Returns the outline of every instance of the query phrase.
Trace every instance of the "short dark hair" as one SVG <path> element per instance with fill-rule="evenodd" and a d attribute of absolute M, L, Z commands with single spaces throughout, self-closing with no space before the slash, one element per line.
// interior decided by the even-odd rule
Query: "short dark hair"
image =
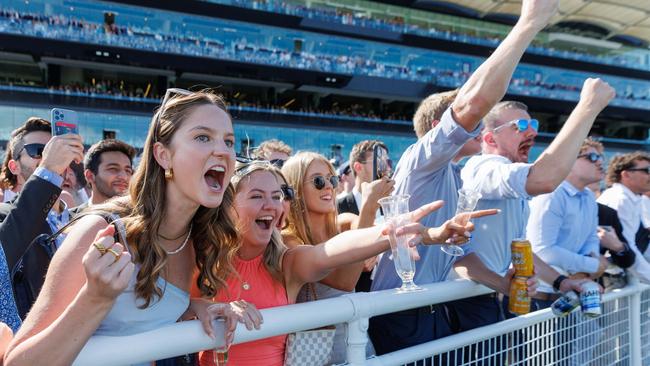
<path fill-rule="evenodd" d="M 30 133 L 39 131 L 51 133 L 51 123 L 44 119 L 36 117 L 29 117 L 22 126 L 12 131 L 8 142 L 5 156 L 0 173 L 0 179 L 4 189 L 10 189 L 15 187 L 17 183 L 17 177 L 10 170 L 8 166 L 9 161 L 13 160 L 18 158 L 19 150 L 23 148 L 24 144 L 24 136 Z"/>
<path fill-rule="evenodd" d="M 105 139 L 93 144 L 89 149 L 84 158 L 84 168 L 89 170 L 94 174 L 98 174 L 98 171 L 102 154 L 106 152 L 114 152 L 112 151 L 120 152 L 127 156 L 131 164 L 136 153 L 136 150 L 130 145 L 122 141 L 114 139 Z"/>
<path fill-rule="evenodd" d="M 372 152 L 376 146 L 383 148 L 388 153 L 388 147 L 382 142 L 378 140 L 363 140 L 353 146 L 350 153 L 349 162 L 351 166 L 356 162 L 364 163 L 367 158 L 365 153 Z"/>

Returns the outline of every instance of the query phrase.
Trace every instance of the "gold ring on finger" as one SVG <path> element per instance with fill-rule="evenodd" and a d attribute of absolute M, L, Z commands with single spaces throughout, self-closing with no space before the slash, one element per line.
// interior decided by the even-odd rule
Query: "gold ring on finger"
<path fill-rule="evenodd" d="M 105 246 L 98 242 L 93 242 L 92 245 L 99 251 L 101 255 L 104 255 L 106 253 L 107 249 Z"/>
<path fill-rule="evenodd" d="M 117 262 L 121 256 L 121 253 L 120 253 L 115 250 L 111 248 L 107 249 L 106 250 L 107 253 L 111 253 L 115 258 L 113 263 Z"/>

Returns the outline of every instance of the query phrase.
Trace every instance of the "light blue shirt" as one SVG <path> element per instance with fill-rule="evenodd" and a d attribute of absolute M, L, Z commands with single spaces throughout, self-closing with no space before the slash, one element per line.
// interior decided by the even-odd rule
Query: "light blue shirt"
<path fill-rule="evenodd" d="M 569 273 L 585 272 L 592 273 L 598 271 L 599 259 L 589 256 L 591 252 L 599 256 L 599 249 L 600 241 L 597 235 L 598 209 L 594 194 L 587 188 L 580 191 L 565 180 L 554 192 L 537 196 L 531 200 L 530 205 L 531 212 L 528 223 L 526 232 L 535 253 L 548 264 L 555 266 Z M 543 292 L 553 292 L 552 289 Z"/>
<path fill-rule="evenodd" d="M 421 220 L 422 224 L 428 227 L 439 226 L 454 215 L 458 196 L 457 192 L 459 188 L 451 161 L 466 141 L 476 137 L 480 133 L 482 126 L 477 127 L 471 134 L 454 121 L 449 108 L 443 115 L 439 124 L 406 150 L 397 164 L 394 176 L 395 182 L 394 195 L 410 194 L 409 208 L 413 210 L 423 205 L 441 199 L 446 201 L 444 206 Z M 440 246 L 419 246 L 418 251 L 421 258 L 416 264 L 416 271 L 414 279 L 415 284 L 427 284 L 445 280 L 455 257 L 448 255 L 441 251 Z M 401 280 L 397 275 L 390 255 L 383 255 L 377 267 L 375 277 L 372 284 L 372 291 L 395 288 L 401 286 Z"/>
<path fill-rule="evenodd" d="M 70 214 L 64 201 L 59 201 L 65 206 L 59 215 L 53 208 L 49 212 L 46 219 L 53 233 L 55 233 L 70 221 Z M 61 188 L 64 180 L 63 177 L 58 174 L 46 169 L 42 167 L 38 167 L 33 174 Z M 66 235 L 62 233 L 55 238 L 57 248 L 60 247 Z"/>
<path fill-rule="evenodd" d="M 500 214 L 473 219 L 475 230 L 472 234 L 472 246 L 473 250 L 490 270 L 501 275 L 505 274 L 511 263 L 511 253 L 510 244 L 513 239 L 525 237 L 526 224 L 529 213 L 528 201 L 531 197 L 527 192 L 525 187 L 531 164 L 523 163 L 513 163 L 508 159 L 500 155 L 485 154 L 471 157 L 461 172 L 463 187 L 479 191 L 482 196 L 477 205 L 476 210 L 496 208 L 501 210 Z"/>

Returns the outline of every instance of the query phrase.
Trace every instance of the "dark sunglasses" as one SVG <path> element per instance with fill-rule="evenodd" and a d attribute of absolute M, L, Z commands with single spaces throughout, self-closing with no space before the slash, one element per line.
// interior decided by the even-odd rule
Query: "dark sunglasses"
<path fill-rule="evenodd" d="M 16 152 L 14 159 L 18 159 L 20 155 L 20 153 L 24 150 L 31 158 L 36 159 L 41 159 L 44 150 L 45 144 L 35 143 L 31 144 L 22 145 L 24 146 Z"/>
<path fill-rule="evenodd" d="M 633 168 L 625 169 L 628 171 L 637 171 L 645 173 L 650 175 L 650 166 L 648 166 L 644 168 Z"/>
<path fill-rule="evenodd" d="M 294 189 L 290 186 L 286 184 L 282 184 L 281 186 L 281 190 L 283 194 L 285 202 L 286 201 L 293 201 L 295 198 L 295 193 Z"/>
<path fill-rule="evenodd" d="M 604 159 L 602 155 L 597 153 L 591 152 L 592 153 L 583 154 L 578 156 L 578 158 L 585 158 L 590 161 L 590 162 L 595 163 L 599 161 L 603 161 Z"/>
<path fill-rule="evenodd" d="M 320 175 L 317 175 L 311 180 L 317 190 L 321 190 L 325 188 L 327 180 L 329 180 L 329 181 L 334 189 L 338 188 L 339 181 L 339 177 L 334 175 L 335 176 L 330 176 L 328 179 L 324 177 Z"/>
<path fill-rule="evenodd" d="M 517 120 L 510 121 L 504 124 L 493 129 L 493 132 L 497 132 L 498 130 L 507 126 L 516 125 L 518 132 L 523 132 L 527 130 L 529 126 L 537 133 L 539 126 L 539 121 L 535 119 L 528 120 L 526 119 L 519 119 Z"/>
<path fill-rule="evenodd" d="M 285 162 L 285 160 L 281 159 L 273 159 L 268 161 L 270 162 L 270 163 L 280 169 L 282 168 Z"/>

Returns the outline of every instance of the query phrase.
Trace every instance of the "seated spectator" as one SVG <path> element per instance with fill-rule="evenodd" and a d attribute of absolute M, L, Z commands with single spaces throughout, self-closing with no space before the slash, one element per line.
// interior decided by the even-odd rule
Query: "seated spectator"
<path fill-rule="evenodd" d="M 228 183 L 234 168 L 234 135 L 231 119 L 220 96 L 205 92 L 193 93 L 171 88 L 151 121 L 142 159 L 130 188 L 130 195 L 90 209 L 72 226 L 63 244 L 52 260 L 43 288 L 33 308 L 14 339 L 5 357 L 8 365 L 71 365 L 83 346 L 92 335 L 123 336 L 152 330 L 194 316 L 202 320 L 207 334 L 212 335 L 211 321 L 218 316 L 226 316 L 226 337 L 231 337 L 236 322 L 255 315 L 239 309 L 236 304 L 222 304 L 212 308 L 213 302 L 190 299 L 189 294 L 193 273 L 198 272 L 199 293 L 210 298 L 221 288 L 232 267 L 230 260 L 238 247 L 238 236 L 229 209 L 218 209 L 223 204 L 229 208 L 234 194 Z M 67 155 L 60 148 L 58 156 L 62 167 L 68 167 Z M 80 140 L 79 148 L 74 150 L 74 159 L 83 159 Z"/>
<path fill-rule="evenodd" d="M 128 188 L 133 172 L 132 162 L 135 155 L 135 149 L 129 145 L 121 141 L 112 139 L 107 139 L 96 143 L 89 149 L 84 158 L 84 168 L 85 179 L 91 187 L 91 195 L 88 201 L 84 204 L 74 208 L 71 211 L 73 215 L 77 214 L 87 207 L 101 204 L 111 198 L 124 195 L 128 192 Z"/>
<path fill-rule="evenodd" d="M 2 202 L 8 202 L 14 199 L 22 187 L 24 183 L 22 176 L 13 174 L 10 166 L 16 166 L 17 162 L 12 158 L 12 152 L 15 147 L 11 145 L 11 139 L 7 144 L 7 149 L 4 156 L 4 160 L 0 172 L 0 184 L 2 188 Z M 12 140 L 15 142 L 18 140 Z"/>
<path fill-rule="evenodd" d="M 292 150 L 290 146 L 283 142 L 279 140 L 275 139 L 271 139 L 261 143 L 254 152 L 254 156 L 258 159 L 266 160 L 277 166 L 278 168 L 282 168 L 283 164 L 292 154 Z"/>
<path fill-rule="evenodd" d="M 355 179 L 354 174 L 351 168 L 349 161 L 345 161 L 338 167 L 336 171 L 339 178 L 340 182 L 339 186 L 335 189 L 337 201 L 342 199 L 351 192 L 353 188 L 355 183 Z"/>
<path fill-rule="evenodd" d="M 13 274 L 12 282 L 20 317 L 24 318 L 38 295 L 53 252 L 61 245 L 64 235 L 57 236 L 51 246 L 41 240 L 38 245 L 29 245 L 41 234 L 49 235 L 56 232 L 69 222 L 69 213 L 65 204 L 59 199 L 65 175 L 73 161 L 81 162 L 83 158 L 83 147 L 80 136 L 71 134 L 52 137 L 50 121 L 32 117 L 22 126 L 12 132 L 10 144 L 15 149 L 11 152 L 13 159 L 9 165 L 12 174 L 25 182 L 17 198 L 8 203 L 0 204 L 0 242 L 5 252 L 9 270 Z"/>
<path fill-rule="evenodd" d="M 282 173 L 270 163 L 254 161 L 238 166 L 232 180 L 235 193 L 234 207 L 237 213 L 241 235 L 241 244 L 233 261 L 237 273 L 227 277 L 227 289 L 217 294 L 218 301 L 245 302 L 247 308 L 257 307 L 261 309 L 285 305 L 294 303 L 305 284 L 317 282 L 325 277 L 336 267 L 360 261 L 388 249 L 389 244 L 380 227 L 349 231 L 323 240 L 322 244 L 293 246 L 287 249 L 276 228 L 283 211 L 281 182 L 292 180 L 282 178 Z M 228 363 L 239 366 L 253 365 L 280 366 L 284 361 L 286 335 L 274 337 L 232 346 L 228 352 Z M 447 222 L 443 227 L 431 230 L 419 225 L 409 227 L 422 235 L 424 244 L 442 243 L 455 233 L 462 238 L 470 226 L 462 227 Z M 440 207 L 442 202 L 435 202 L 413 212 L 414 221 Z M 215 365 L 214 351 L 204 351 L 200 358 L 200 365 Z M 291 158 L 285 167 L 290 169 L 293 160 L 301 159 L 298 155 Z M 250 330 L 256 323 L 247 321 L 247 326 Z"/>

